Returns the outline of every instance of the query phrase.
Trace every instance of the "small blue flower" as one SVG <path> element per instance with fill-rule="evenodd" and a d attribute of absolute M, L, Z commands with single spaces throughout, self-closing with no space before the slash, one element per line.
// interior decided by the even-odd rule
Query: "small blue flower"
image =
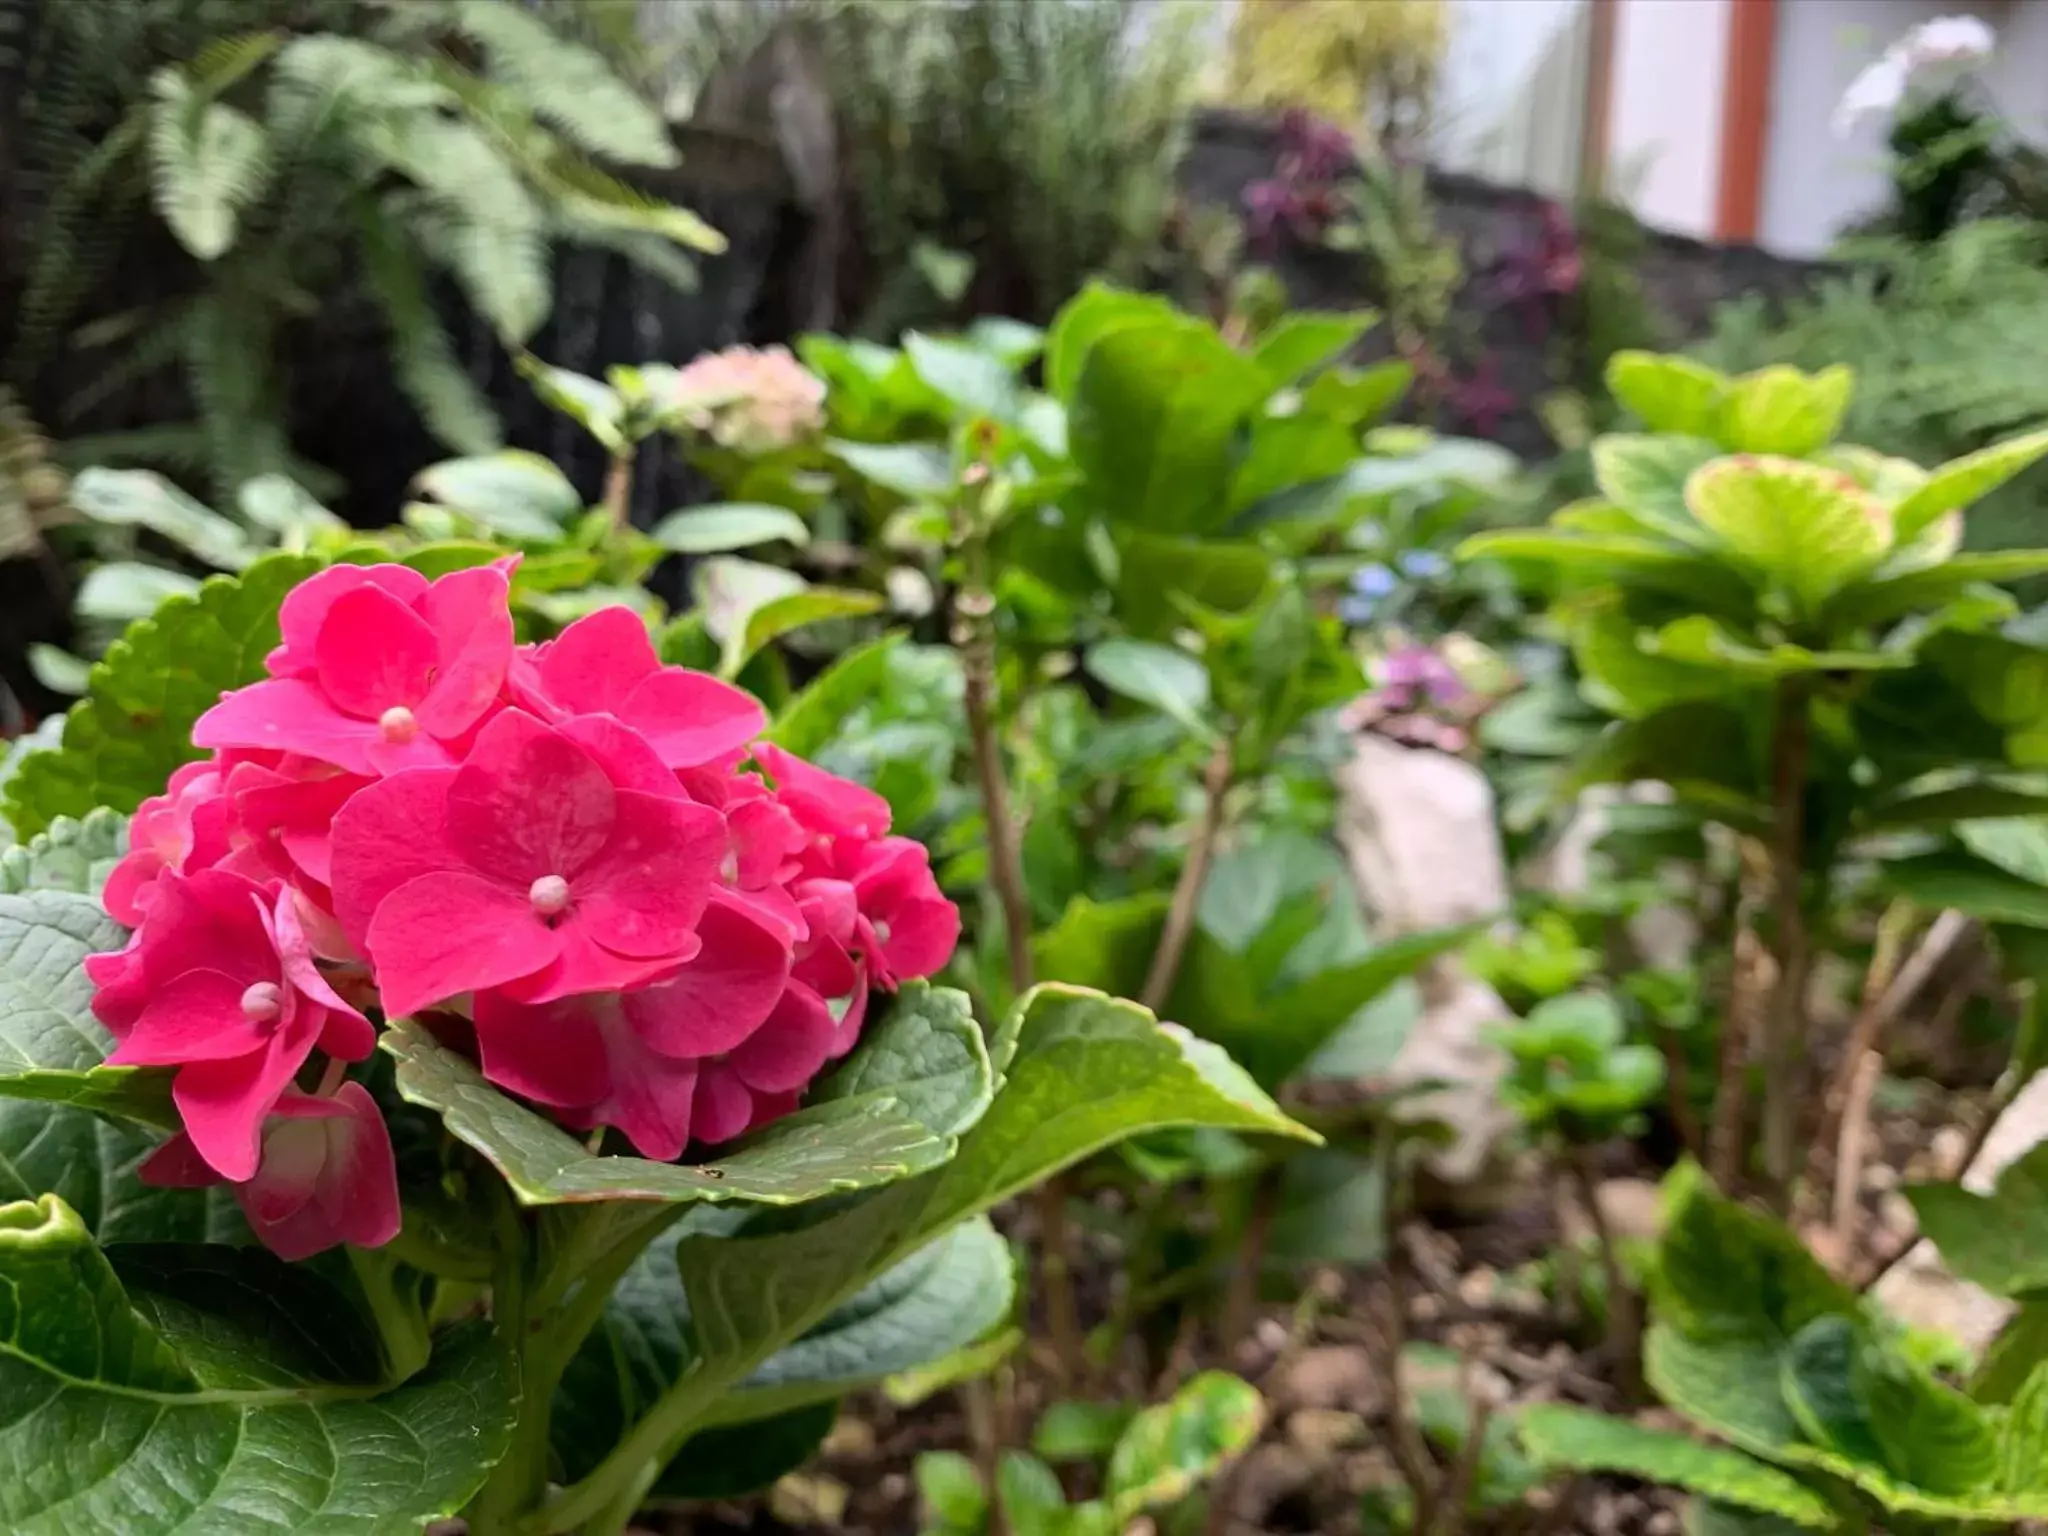
<path fill-rule="evenodd" d="M 1449 562 L 1441 555 L 1431 550 L 1413 550 L 1399 556 L 1397 562 L 1402 573 L 1412 579 L 1422 581 L 1434 581 L 1446 575 L 1450 569 Z"/>
<path fill-rule="evenodd" d="M 1337 607 L 1338 616 L 1346 625 L 1356 628 L 1362 628 L 1371 624 L 1377 605 L 1375 600 L 1353 595 L 1341 599 Z"/>
<path fill-rule="evenodd" d="M 1362 567 L 1352 575 L 1350 583 L 1352 591 L 1360 597 L 1376 600 L 1391 595 L 1399 582 L 1393 570 L 1382 564 L 1374 563 Z"/>

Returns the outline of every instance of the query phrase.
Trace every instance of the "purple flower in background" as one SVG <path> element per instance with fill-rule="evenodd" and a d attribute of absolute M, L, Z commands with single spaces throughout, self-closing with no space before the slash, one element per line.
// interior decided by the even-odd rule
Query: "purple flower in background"
<path fill-rule="evenodd" d="M 1389 654 L 1379 667 L 1380 695 L 1396 709 L 1413 708 L 1419 691 L 1433 705 L 1446 706 L 1458 703 L 1468 693 L 1465 685 L 1451 665 L 1433 649 L 1422 645 L 1407 645 Z"/>
<path fill-rule="evenodd" d="M 1283 113 L 1280 128 L 1283 164 L 1290 161 L 1293 178 L 1316 181 L 1334 180 L 1348 169 L 1354 157 L 1354 145 L 1350 134 L 1340 126 L 1298 107 Z"/>
<path fill-rule="evenodd" d="M 1449 572 L 1449 562 L 1441 555 L 1431 550 L 1413 550 L 1399 556 L 1396 563 L 1401 573 L 1410 579 L 1424 582 L 1438 580 Z"/>
<path fill-rule="evenodd" d="M 1498 356 L 1490 353 L 1482 358 L 1469 376 L 1455 383 L 1449 391 L 1446 402 L 1457 419 L 1477 436 L 1490 438 L 1499 426 L 1502 419 L 1518 407 L 1520 400 L 1501 382 Z"/>
<path fill-rule="evenodd" d="M 1399 583 L 1394 571 L 1382 564 L 1374 563 L 1363 566 L 1353 574 L 1350 580 L 1350 592 L 1338 605 L 1338 616 L 1348 625 L 1363 627 L 1371 622 L 1379 602 L 1391 594 Z"/>

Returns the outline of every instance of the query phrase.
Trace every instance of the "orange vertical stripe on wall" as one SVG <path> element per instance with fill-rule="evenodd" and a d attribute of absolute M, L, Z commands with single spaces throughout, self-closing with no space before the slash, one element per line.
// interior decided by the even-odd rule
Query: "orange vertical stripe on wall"
<path fill-rule="evenodd" d="M 1769 136 L 1769 115 L 1776 33 L 1776 0 L 1729 0 L 1729 36 L 1723 99 L 1723 113 L 1715 230 L 1719 241 L 1754 243 L 1759 232 L 1764 162 Z"/>

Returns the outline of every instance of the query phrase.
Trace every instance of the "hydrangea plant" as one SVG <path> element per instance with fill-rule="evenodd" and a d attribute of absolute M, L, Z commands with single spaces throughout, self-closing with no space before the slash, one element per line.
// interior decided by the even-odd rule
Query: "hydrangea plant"
<path fill-rule="evenodd" d="M 62 739 L 11 792 L 17 815 L 90 790 L 133 814 L 124 848 L 101 811 L 27 843 L 0 899 L 0 1138 L 9 1155 L 0 1248 L 11 1340 L 0 1358 L 0 1443 L 24 1476 L 0 1486 L 0 1522 L 13 1532 L 402 1532 L 460 1512 L 474 1535 L 619 1532 L 643 1499 L 765 1482 L 809 1454 L 846 1390 L 964 1349 L 1008 1318 L 1012 1264 L 983 1212 L 1068 1163 L 1126 1135 L 1172 1124 L 1303 1135 L 1220 1051 L 1099 992 L 1044 985 L 984 1026 L 963 994 L 933 985 L 960 933 L 921 843 L 891 834 L 888 802 L 768 741 L 760 704 L 730 684 L 662 662 L 636 614 L 600 608 L 542 644 L 516 643 L 506 559 L 465 564 L 425 551 L 410 565 L 276 557 L 172 602 L 113 649 Z"/>

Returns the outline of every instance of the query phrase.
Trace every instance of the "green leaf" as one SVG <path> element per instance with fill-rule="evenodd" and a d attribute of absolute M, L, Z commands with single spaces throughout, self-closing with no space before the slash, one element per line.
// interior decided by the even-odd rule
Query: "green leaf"
<path fill-rule="evenodd" d="M 1041 1415 L 1032 1436 L 1031 1450 L 1047 1462 L 1077 1461 L 1094 1462 L 1108 1456 L 1137 1411 L 1125 1402 L 1054 1401 Z"/>
<path fill-rule="evenodd" d="M 76 655 L 57 646 L 42 642 L 32 642 L 26 649 L 26 657 L 31 674 L 40 685 L 55 694 L 74 698 L 83 695 L 89 686 L 91 663 Z"/>
<path fill-rule="evenodd" d="M 1056 314 L 1046 339 L 1044 376 L 1047 391 L 1070 409 L 1087 354 L 1102 337 L 1126 326 L 1168 324 L 1186 318 L 1168 302 L 1156 296 L 1122 290 L 1092 280 Z"/>
<path fill-rule="evenodd" d="M 429 466 L 416 477 L 415 488 L 449 509 L 475 521 L 508 538 L 547 541 L 560 538 L 567 522 L 584 509 L 582 499 L 565 475 L 549 459 L 523 450 L 507 449 L 492 454 L 454 459 Z"/>
<path fill-rule="evenodd" d="M 667 515 L 650 530 L 649 537 L 666 549 L 683 554 L 720 553 L 778 541 L 803 546 L 810 541 L 809 527 L 799 515 L 784 507 L 755 503 L 726 503 L 685 509 Z"/>
<path fill-rule="evenodd" d="M 1302 410 L 1356 428 L 1373 426 L 1397 404 L 1413 382 L 1413 365 L 1399 360 L 1385 362 L 1366 369 L 1333 368 L 1318 375 L 1303 391 Z"/>
<path fill-rule="evenodd" d="M 1968 1380 L 1968 1390 L 1975 1401 L 1988 1404 L 2009 1404 L 2029 1381 L 2041 1361 L 2048 1360 L 2048 1296 L 2032 1295 L 2021 1299 L 2011 1318 L 1986 1347 L 1984 1353 Z"/>
<path fill-rule="evenodd" d="M 1827 606 L 1823 617 L 1831 627 L 1858 627 L 1881 624 L 1906 615 L 1930 609 L 1961 596 L 1980 583 L 2009 583 L 2048 572 L 2048 551 L 2012 550 L 1952 555 L 1938 565 L 1875 578 L 1839 593 Z"/>
<path fill-rule="evenodd" d="M 844 652 L 786 703 L 763 737 L 802 757 L 815 757 L 832 743 L 848 717 L 878 694 L 887 682 L 892 651 L 905 640 L 903 631 L 893 631 Z"/>
<path fill-rule="evenodd" d="M 1955 828 L 1956 835 L 1971 852 L 2004 870 L 2036 884 L 2048 886 L 2048 821 L 2030 816 L 1976 818 L 1959 822 Z"/>
<path fill-rule="evenodd" d="M 1113 995 L 1128 995 L 1140 989 L 1170 903 L 1166 893 L 1146 893 L 1111 902 L 1098 902 L 1084 896 L 1073 899 L 1054 926 L 1037 934 L 1034 940 L 1035 970 L 1047 980 L 1095 989 Z"/>
<path fill-rule="evenodd" d="M 945 340 L 913 331 L 905 334 L 901 345 L 918 377 L 965 415 L 1007 420 L 1016 413 L 1020 388 L 1013 371 L 989 351 L 956 341 Z"/>
<path fill-rule="evenodd" d="M 1801 1425 L 1787 1406 L 1779 1380 L 1784 1344 L 1733 1338 L 1694 1341 L 1661 1322 L 1647 1330 L 1644 1352 L 1645 1378 L 1661 1399 L 1704 1429 L 1754 1453 L 1778 1458 L 1802 1437 Z"/>
<path fill-rule="evenodd" d="M 1254 362 L 1230 348 L 1207 324 L 1182 319 L 1173 323 L 1125 327 L 1102 336 L 1088 351 L 1069 408 L 1070 449 L 1092 502 L 1113 522 L 1162 534 L 1214 532 L 1229 516 L 1228 492 L 1242 451 L 1241 438 L 1250 415 L 1272 390 L 1266 375 Z"/>
<path fill-rule="evenodd" d="M 1116 693 L 1157 710 L 1182 724 L 1191 733 L 1206 740 L 1214 736 L 1214 728 L 1203 715 L 1210 705 L 1210 673 L 1201 660 L 1175 647 L 1144 641 L 1113 639 L 1098 642 L 1087 649 L 1083 665 L 1091 676 Z"/>
<path fill-rule="evenodd" d="M 706 1421 L 666 1470 L 655 1491 L 666 1497 L 691 1497 L 705 1440 L 727 1426 L 773 1426 L 785 1416 L 815 1408 L 971 1345 L 1003 1320 L 1014 1301 L 1015 1281 L 1010 1250 L 984 1219 L 964 1223 L 879 1276 L 798 1339 L 764 1361 L 749 1377 L 721 1398 Z M 573 1478 L 587 1472 L 656 1398 L 696 1365 L 691 1309 L 676 1266 L 673 1243 L 648 1249 L 622 1279 L 596 1328 L 566 1372 L 555 1399 L 554 1444 Z"/>
<path fill-rule="evenodd" d="M 1666 1219 L 1653 1286 L 1658 1318 L 1690 1335 L 1783 1341 L 1818 1317 L 1856 1312 L 1857 1294 L 1834 1279 L 1797 1238 L 1782 1225 L 1721 1195 L 1697 1165 L 1687 1162 L 1674 1169 L 1665 1182 Z"/>
<path fill-rule="evenodd" d="M 834 1077 L 860 1086 L 842 1090 L 831 1079 L 814 1092 L 812 1106 L 774 1122 L 703 1164 L 675 1164 L 590 1152 L 584 1142 L 490 1085 L 473 1063 L 440 1044 L 415 1021 L 401 1020 L 380 1035 L 380 1046 L 398 1061 L 397 1088 L 405 1100 L 440 1112 L 449 1132 L 498 1167 L 522 1204 L 537 1205 L 623 1199 L 792 1205 L 896 1180 L 937 1166 L 951 1156 L 957 1117 L 978 1100 L 972 1085 L 990 1071 L 981 1035 L 946 991 L 907 992 L 882 1023 L 869 1027 L 857 1052 Z M 894 1070 L 917 1073 L 899 1083 L 889 1077 Z M 917 1118 L 921 1110 L 940 1120 L 936 1125 Z"/>
<path fill-rule="evenodd" d="M 609 384 L 573 371 L 546 364 L 529 355 L 521 355 L 516 362 L 520 373 L 529 381 L 539 399 L 548 407 L 569 417 L 584 429 L 608 452 L 615 455 L 628 451 L 631 446 L 624 433 L 626 406 L 619 392 Z"/>
<path fill-rule="evenodd" d="M 1826 1502 L 1786 1473 L 1749 1456 L 1688 1437 L 1561 1404 L 1532 1404 L 1517 1416 L 1516 1425 L 1522 1445 L 1539 1467 L 1550 1472 L 1590 1472 L 1616 1474 L 1674 1486 L 1749 1510 L 1773 1514 L 1808 1529 L 1832 1530 L 1837 1520 Z"/>
<path fill-rule="evenodd" d="M 841 588 L 811 587 L 766 601 L 748 613 L 743 630 L 726 637 L 720 663 L 720 674 L 728 679 L 737 676 L 746 663 L 771 642 L 802 627 L 832 620 L 870 616 L 885 606 L 881 594 Z"/>
<path fill-rule="evenodd" d="M 999 1458 L 996 1479 L 998 1500 L 1009 1525 L 1020 1536 L 1070 1536 L 1059 1517 L 1068 1510 L 1059 1477 L 1042 1462 L 1025 1452 L 1006 1449 Z"/>
<path fill-rule="evenodd" d="M 1379 316 L 1370 310 L 1347 313 L 1300 310 L 1290 311 L 1260 338 L 1252 360 L 1265 371 L 1274 387 L 1290 384 L 1331 362 L 1378 322 Z"/>
<path fill-rule="evenodd" d="M 1883 504 L 1841 473 L 1789 459 L 1760 457 L 1722 459 L 1699 470 L 1685 483 L 1686 504 L 1698 520 L 1719 535 L 1728 548 L 1769 580 L 1788 589 L 1808 611 L 1816 611 L 1831 595 L 1874 571 L 1891 545 L 1891 521 Z"/>
<path fill-rule="evenodd" d="M 1685 358 L 1625 349 L 1614 354 L 1607 363 L 1605 377 L 1609 390 L 1622 405 L 1635 414 L 1650 431 L 1712 440 L 1720 429 L 1722 404 L 1731 382 L 1726 375 Z"/>
<path fill-rule="evenodd" d="M 1787 1404 L 1807 1439 L 1853 1462 L 1882 1467 L 1886 1453 L 1875 1428 L 1872 1409 L 1862 1393 L 1858 1364 L 1863 1344 L 1857 1321 L 1843 1315 L 1813 1319 L 1792 1339 L 1781 1361 L 1781 1387 Z"/>
<path fill-rule="evenodd" d="M 1765 648 L 1749 644 L 1733 636 L 1722 623 L 1701 613 L 1673 621 L 1643 638 L 1643 649 L 1657 656 L 1767 684 L 1789 675 L 1901 669 L 1912 665 L 1912 656 L 1892 651 L 1837 649 L 1816 651 L 1781 641 Z"/>
<path fill-rule="evenodd" d="M 769 1487 L 785 1475 L 798 1471 L 815 1457 L 836 1422 L 840 1403 L 834 1398 L 745 1423 L 712 1427 L 692 1436 L 649 1492 L 653 1499 L 684 1501 L 736 1499 Z M 582 1401 L 563 1405 L 558 1402 L 557 1414 L 585 1412 Z"/>
<path fill-rule="evenodd" d="M 81 821 L 67 816 L 55 818 L 47 829 L 26 842 L 0 852 L 0 893 L 15 894 L 40 890 L 56 890 L 97 897 L 113 864 L 128 851 L 128 826 L 126 818 L 104 807 L 89 812 Z"/>
<path fill-rule="evenodd" d="M 149 471 L 112 469 L 96 466 L 82 470 L 70 483 L 70 504 L 88 521 L 111 526 L 147 529 L 192 554 L 203 563 L 229 572 L 244 569 L 259 553 L 241 526 L 194 500 L 162 477 Z"/>
<path fill-rule="evenodd" d="M 92 670 L 89 694 L 68 713 L 61 747 L 29 755 L 5 785 L 4 816 L 21 834 L 43 830 L 59 814 L 79 817 L 102 805 L 127 813 L 162 789 L 174 768 L 200 755 L 190 744 L 191 725 L 226 692 L 264 677 L 263 658 L 278 642 L 277 610 L 286 591 L 322 566 L 317 558 L 274 554 L 261 559 L 238 578 L 214 577 L 195 596 L 169 599 L 150 618 L 135 623 Z"/>
<path fill-rule="evenodd" d="M 1932 471 L 1925 483 L 1896 503 L 1892 516 L 1901 542 L 1911 538 L 1950 511 L 1966 508 L 2048 454 L 2048 429 L 2037 429 L 1940 465 Z"/>
<path fill-rule="evenodd" d="M 131 1536 L 230 1530 L 380 1536 L 456 1515 L 506 1448 L 518 1402 L 517 1375 L 508 1354 L 481 1324 L 444 1335 L 427 1370 L 397 1386 L 376 1380 L 376 1346 L 346 1304 L 312 1278 L 258 1254 L 212 1249 L 147 1251 L 122 1282 L 69 1206 L 48 1197 L 0 1208 L 0 1266 L 8 1347 L 0 1355 L 0 1446 L 20 1474 L 0 1484 L 0 1523 L 19 1536 L 66 1536 L 102 1531 Z"/>
<path fill-rule="evenodd" d="M 911 499 L 942 496 L 953 488 L 955 477 L 951 455 L 943 446 L 920 443 L 870 444 L 831 439 L 823 444 L 827 452 L 864 478 L 883 489 Z"/>
<path fill-rule="evenodd" d="M 1956 1182 L 1909 1184 L 1905 1192 L 1919 1220 L 1922 1233 L 1935 1243 L 1952 1272 L 1996 1295 L 2018 1298 L 2030 1291 L 2048 1289 L 2048 1141 L 2035 1146 L 2003 1170 L 1989 1194 L 1977 1194 Z"/>
<path fill-rule="evenodd" d="M 1786 365 L 1774 365 L 1734 380 L 1723 403 L 1718 438 L 1730 449 L 1740 453 L 1780 455 L 1797 459 L 1813 454 L 1830 442 L 1838 431 L 1855 386 L 1852 371 L 1838 364 L 1810 376 Z"/>
<path fill-rule="evenodd" d="M 978 1471 L 971 1459 L 955 1451 L 920 1452 L 915 1462 L 914 1475 L 923 1504 L 947 1527 L 947 1535 L 981 1531 L 989 1515 L 989 1499 Z"/>
<path fill-rule="evenodd" d="M 2033 1494 L 2048 1492 L 2048 1358 L 2038 1362 L 2012 1400 L 2009 1410 L 1998 1430 L 1998 1455 L 1997 1487 L 2006 1493 Z"/>
<path fill-rule="evenodd" d="M 1215 1476 L 1226 1462 L 1248 1449 L 1258 1436 L 1264 1423 L 1264 1406 L 1258 1390 L 1237 1377 L 1220 1371 L 1203 1371 L 1190 1380 L 1167 1402 L 1140 1411 L 1116 1443 L 1105 1472 L 1104 1491 L 1121 1524 L 1142 1511 L 1175 1503 Z"/>
<path fill-rule="evenodd" d="M 2007 922 L 2034 928 L 2048 928 L 2048 890 L 1979 858 L 1957 851 L 1938 851 L 1933 853 L 1883 861 L 1878 871 L 1880 885 L 1893 894 L 1903 896 L 1932 911 L 1951 907 L 1984 921 Z"/>
<path fill-rule="evenodd" d="M 816 1326 L 879 1275 L 951 1229 L 1073 1162 L 1125 1137 L 1169 1126 L 1198 1125 L 1307 1138 L 1219 1050 L 1166 1025 L 1132 1004 L 1073 988 L 1044 983 L 1024 996 L 991 1047 L 996 1070 L 1007 1080 L 984 1118 L 962 1137 L 954 1160 L 929 1175 L 866 1195 L 797 1230 L 683 1239 L 677 1254 L 693 1317 L 701 1362 L 663 1407 L 659 1425 L 680 1430 L 715 1414 L 723 1395 L 781 1349 Z"/>
<path fill-rule="evenodd" d="M 264 126 L 242 112 L 202 93 L 175 67 L 165 67 L 151 78 L 150 145 L 153 172 L 150 180 L 156 208 L 181 244 L 200 261 L 210 262 L 227 253 L 235 241 L 240 213 L 261 199 L 269 177 L 269 148 Z"/>
<path fill-rule="evenodd" d="M 1656 532 L 1696 546 L 1706 542 L 1687 505 L 1686 485 L 1695 472 L 1721 456 L 1715 443 L 1690 437 L 1640 436 L 1612 434 L 1596 438 L 1591 449 L 1593 469 L 1601 495 L 1636 516 Z"/>
<path fill-rule="evenodd" d="M 1992 1420 L 1986 1411 L 1912 1362 L 1866 1341 L 1856 1358 L 1856 1388 L 1868 1408 L 1869 1421 L 1890 1472 L 1912 1487 L 1959 1498 L 1995 1484 L 1999 1466 L 1999 1448 Z"/>
<path fill-rule="evenodd" d="M 170 596 L 189 596 L 199 591 L 200 581 L 184 573 L 140 562 L 113 562 L 97 566 L 88 572 L 78 590 L 73 607 L 80 618 L 123 625 L 148 615 Z"/>
<path fill-rule="evenodd" d="M 300 549 L 317 533 L 347 533 L 350 525 L 319 502 L 294 480 L 282 474 L 262 474 L 242 483 L 237 492 L 237 504 L 247 520 Z"/>

